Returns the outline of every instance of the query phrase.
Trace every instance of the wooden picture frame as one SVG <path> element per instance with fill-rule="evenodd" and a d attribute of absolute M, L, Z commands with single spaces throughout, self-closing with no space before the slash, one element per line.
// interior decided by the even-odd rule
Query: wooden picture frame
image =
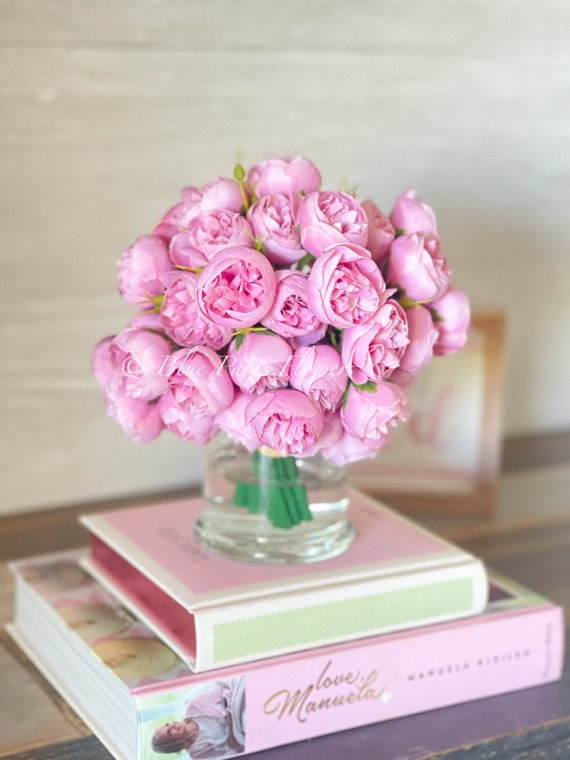
<path fill-rule="evenodd" d="M 397 509 L 412 513 L 456 515 L 490 515 L 494 511 L 497 481 L 501 463 L 503 392 L 505 364 L 505 314 L 501 311 L 478 311 L 473 314 L 466 347 L 456 354 L 442 358 L 436 357 L 421 372 L 415 384 L 410 390 L 410 419 L 393 430 L 390 439 L 374 459 L 363 460 L 350 466 L 350 481 L 354 487 L 380 498 Z"/>

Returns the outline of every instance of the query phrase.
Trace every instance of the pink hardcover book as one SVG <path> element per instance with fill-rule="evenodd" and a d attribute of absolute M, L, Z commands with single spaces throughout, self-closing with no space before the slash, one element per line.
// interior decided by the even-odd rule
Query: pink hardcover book
<path fill-rule="evenodd" d="M 481 612 L 487 603 L 487 577 L 483 562 L 379 503 L 353 491 L 350 514 L 356 533 L 355 541 L 345 554 L 316 564 L 283 566 L 249 564 L 216 557 L 203 550 L 194 540 L 193 523 L 202 506 L 200 499 L 160 504 L 81 518 L 91 535 L 91 553 L 83 566 L 161 637 L 197 672 L 363 637 L 450 620 Z"/>
<path fill-rule="evenodd" d="M 490 602 L 482 614 L 461 620 L 345 643 L 200 674 L 192 673 L 183 661 L 79 566 L 79 553 L 66 553 L 15 563 L 12 567 L 16 582 L 16 616 L 9 633 L 116 757 L 122 760 L 157 760 L 166 749 L 187 749 L 192 757 L 227 758 L 351 728 L 552 682 L 560 678 L 563 663 L 564 627 L 562 609 L 530 591 L 503 579 L 492 579 Z"/>

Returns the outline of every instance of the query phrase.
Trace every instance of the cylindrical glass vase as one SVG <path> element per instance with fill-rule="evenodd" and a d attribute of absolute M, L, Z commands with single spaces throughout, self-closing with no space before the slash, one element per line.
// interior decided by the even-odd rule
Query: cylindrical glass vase
<path fill-rule="evenodd" d="M 349 547 L 354 537 L 354 530 L 347 516 L 348 498 L 345 467 L 333 464 L 319 455 L 304 458 L 282 457 L 274 450 L 263 447 L 251 453 L 221 433 L 209 444 L 203 491 L 204 503 L 202 511 L 195 523 L 195 532 L 199 542 L 209 550 L 226 557 L 244 561 L 281 564 L 314 562 L 338 555 Z"/>

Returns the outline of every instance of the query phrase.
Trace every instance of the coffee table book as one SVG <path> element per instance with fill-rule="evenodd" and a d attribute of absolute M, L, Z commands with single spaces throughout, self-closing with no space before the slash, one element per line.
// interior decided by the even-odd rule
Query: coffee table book
<path fill-rule="evenodd" d="M 196 672 L 379 634 L 450 620 L 482 612 L 487 601 L 488 581 L 483 562 L 377 502 L 358 493 L 351 494 L 351 519 L 358 535 L 349 550 L 339 557 L 313 564 L 281 566 L 249 564 L 221 558 L 205 552 L 193 538 L 193 523 L 202 506 L 200 499 L 173 502 L 82 517 L 82 523 L 90 533 L 91 551 L 82 566 L 156 633 Z"/>
<path fill-rule="evenodd" d="M 562 609 L 534 593 L 505 579 L 492 578 L 489 604 L 483 614 L 455 621 L 350 642 L 199 674 L 191 672 L 186 664 L 96 581 L 81 569 L 79 552 L 68 552 L 13 563 L 16 592 L 16 615 L 8 630 L 19 646 L 118 760 L 158 760 L 150 744 L 159 726 L 191 716 L 200 723 L 204 700 L 218 697 L 218 744 L 209 757 L 231 757 L 322 735 L 551 682 L 561 678 L 565 630 Z"/>

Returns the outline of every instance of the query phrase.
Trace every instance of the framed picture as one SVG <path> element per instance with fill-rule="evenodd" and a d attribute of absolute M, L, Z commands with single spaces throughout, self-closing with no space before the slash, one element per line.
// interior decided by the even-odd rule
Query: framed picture
<path fill-rule="evenodd" d="M 502 440 L 502 409 L 505 357 L 505 314 L 500 311 L 482 311 L 473 313 L 467 344 L 461 352 L 442 358 L 436 357 L 422 370 L 410 392 L 410 419 L 393 430 L 388 442 L 373 459 L 363 460 L 351 465 L 350 478 L 353 486 L 382 499 L 397 509 L 413 513 L 460 515 L 491 514 L 494 510 L 496 485 L 500 467 Z"/>

